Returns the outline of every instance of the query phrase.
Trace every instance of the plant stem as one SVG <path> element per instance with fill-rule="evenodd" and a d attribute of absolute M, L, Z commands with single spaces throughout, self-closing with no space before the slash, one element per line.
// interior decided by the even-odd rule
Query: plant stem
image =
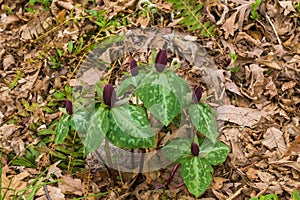
<path fill-rule="evenodd" d="M 109 170 L 112 176 L 114 183 L 118 182 L 117 181 L 116 175 L 113 169 L 112 168 L 113 165 L 112 164 L 111 157 L 109 149 L 109 143 L 107 139 L 105 137 L 105 149 L 108 165 L 108 166 L 110 170 Z"/>
<path fill-rule="evenodd" d="M 169 185 L 174 176 L 174 175 L 179 167 L 180 165 L 181 164 L 176 164 L 173 168 L 170 174 L 168 180 L 164 183 L 166 184 L 161 185 L 156 187 L 156 189 L 160 189 L 165 187 Z"/>
<path fill-rule="evenodd" d="M 141 149 L 142 153 L 140 163 L 139 174 L 142 174 L 144 166 L 144 162 L 146 150 L 143 148 Z"/>
<path fill-rule="evenodd" d="M 177 189 L 183 186 L 184 184 L 184 182 L 182 182 L 178 184 L 173 187 L 173 189 Z"/>

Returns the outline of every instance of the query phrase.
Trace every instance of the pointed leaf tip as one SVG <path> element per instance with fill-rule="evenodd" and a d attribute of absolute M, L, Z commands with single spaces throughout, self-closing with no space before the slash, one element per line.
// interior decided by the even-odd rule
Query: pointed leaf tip
<path fill-rule="evenodd" d="M 203 89 L 200 85 L 196 85 L 198 86 L 195 86 L 193 90 L 192 99 L 195 103 L 199 103 L 202 97 Z"/>
<path fill-rule="evenodd" d="M 67 113 L 70 115 L 74 114 L 73 113 L 73 106 L 71 101 L 67 99 L 65 102 L 66 108 Z"/>
<path fill-rule="evenodd" d="M 132 59 L 130 63 L 130 71 L 132 76 L 134 76 L 138 75 L 139 71 L 139 66 L 138 68 L 136 60 Z"/>
<path fill-rule="evenodd" d="M 159 51 L 156 57 L 155 62 L 155 67 L 158 72 L 162 72 L 164 70 L 168 60 L 167 59 L 167 55 L 166 50 L 163 50 L 163 49 Z"/>
<path fill-rule="evenodd" d="M 103 90 L 103 100 L 105 104 L 111 107 L 113 107 L 116 101 L 116 93 L 112 85 L 111 84 L 107 84 L 107 86 L 106 84 Z"/>

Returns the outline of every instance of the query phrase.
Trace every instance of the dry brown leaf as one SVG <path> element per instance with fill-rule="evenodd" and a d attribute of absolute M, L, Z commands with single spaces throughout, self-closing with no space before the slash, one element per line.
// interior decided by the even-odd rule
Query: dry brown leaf
<path fill-rule="evenodd" d="M 258 174 L 257 176 L 258 172 L 258 170 L 254 169 L 255 168 L 250 167 L 247 171 L 246 173 L 247 177 L 250 181 L 252 181 L 258 178 Z"/>
<path fill-rule="evenodd" d="M 278 92 L 277 94 L 277 89 L 275 83 L 273 81 L 273 77 L 268 77 L 268 83 L 265 87 L 265 89 L 268 91 L 264 93 L 266 94 L 264 95 L 269 95 L 267 94 L 271 95 L 269 97 L 269 99 L 271 99 L 275 96 L 277 96 Z"/>
<path fill-rule="evenodd" d="M 217 108 L 218 115 L 217 118 L 218 120 L 227 121 L 238 124 L 242 126 L 252 127 L 256 125 L 262 117 L 266 117 L 267 115 L 267 113 L 266 112 L 255 109 L 247 108 L 241 108 L 230 105 L 224 105 Z"/>
<path fill-rule="evenodd" d="M 236 12 L 230 16 L 225 22 L 222 26 L 221 29 L 223 29 L 225 32 L 225 39 L 227 39 L 229 35 L 234 36 L 234 32 L 236 27 L 235 26 L 235 20 L 238 13 L 239 12 Z"/>
<path fill-rule="evenodd" d="M 284 154 L 287 150 L 286 144 L 283 137 L 283 133 L 278 129 L 274 127 L 271 127 L 270 129 L 269 127 L 264 135 L 264 140 L 262 140 L 262 144 L 266 146 L 268 149 L 272 150 L 273 148 L 277 148 L 281 154 Z"/>
<path fill-rule="evenodd" d="M 283 8 L 284 8 L 284 14 L 285 16 L 289 14 L 291 12 L 296 12 L 295 8 L 294 10 L 293 2 L 291 1 L 278 1 L 279 5 Z"/>
<path fill-rule="evenodd" d="M 282 85 L 281 90 L 284 91 L 294 88 L 296 86 L 297 82 L 293 81 L 288 81 L 290 82 L 286 82 Z"/>
<path fill-rule="evenodd" d="M 291 144 L 288 149 L 288 150 L 285 155 L 289 156 L 292 152 L 300 153 L 300 134 L 296 136 L 296 137 Z"/>
<path fill-rule="evenodd" d="M 263 182 L 268 183 L 274 181 L 275 177 L 269 173 L 260 171 L 258 169 L 257 174 L 258 176 Z"/>
<path fill-rule="evenodd" d="M 27 171 L 22 172 L 12 177 L 11 179 L 7 177 L 7 174 L 10 170 L 8 166 L 7 165 L 2 168 L 2 186 L 1 184 L 2 189 L 1 194 L 3 195 L 5 191 L 6 193 L 6 188 L 11 188 L 17 191 L 19 191 L 25 189 L 28 183 L 23 181 L 23 179 L 24 179 L 30 175 Z M 14 194 L 14 191 L 12 190 L 8 190 L 7 194 L 5 199 L 10 200 L 12 195 Z"/>
<path fill-rule="evenodd" d="M 242 96 L 242 95 L 239 90 L 239 89 L 235 83 L 233 82 L 226 81 L 225 84 L 225 88 L 231 92 L 232 92 L 238 95 Z"/>
<path fill-rule="evenodd" d="M 14 55 L 8 54 L 10 55 L 6 55 L 3 59 L 3 63 L 4 71 L 6 71 L 10 66 L 15 64 L 15 60 L 13 56 Z"/>
<path fill-rule="evenodd" d="M 59 188 L 48 185 L 47 184 L 47 188 L 49 193 L 50 198 L 54 200 L 65 200 L 65 196 L 61 191 Z M 35 199 L 37 200 L 48 200 L 48 199 L 44 193 L 45 193 L 43 189 L 43 192 L 42 192 L 44 195 L 38 198 Z"/>
<path fill-rule="evenodd" d="M 62 176 L 62 180 L 64 181 L 58 183 L 58 186 L 62 193 L 67 194 L 73 194 L 81 196 L 83 193 L 83 185 L 80 179 L 75 179 L 70 176 L 64 175 L 66 176 Z"/>

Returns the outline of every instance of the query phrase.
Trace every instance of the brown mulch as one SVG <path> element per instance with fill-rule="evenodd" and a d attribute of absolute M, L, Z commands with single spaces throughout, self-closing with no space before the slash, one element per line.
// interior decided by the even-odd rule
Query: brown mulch
<path fill-rule="evenodd" d="M 189 33 L 176 22 L 172 20 L 172 8 L 170 4 L 160 0 L 153 1 L 159 11 L 153 15 L 136 15 L 140 11 L 136 0 L 118 1 L 96 0 L 94 4 L 86 0 L 52 1 L 48 10 L 40 2 L 31 7 L 26 0 L 11 1 L 7 0 L 0 0 L 1 9 L 0 18 L 0 139 L 2 147 L 2 187 L 10 187 L 21 191 L 48 166 L 55 173 L 55 177 L 62 182 L 48 185 L 47 189 L 52 199 L 59 200 L 106 192 L 100 199 L 194 199 L 184 186 L 177 189 L 171 189 L 180 178 L 175 176 L 173 185 L 168 189 L 155 190 L 152 180 L 165 180 L 172 166 L 162 172 L 146 173 L 143 181 L 131 187 L 124 181 L 114 186 L 105 170 L 85 171 L 84 168 L 76 173 L 58 168 L 59 163 L 50 159 L 49 151 L 42 151 L 35 161 L 36 169 L 13 165 L 12 157 L 24 156 L 30 146 L 37 144 L 44 136 L 37 136 L 37 130 L 47 127 L 61 115 L 58 108 L 64 105 L 59 100 L 54 112 L 46 112 L 45 106 L 50 102 L 53 94 L 74 79 L 78 67 L 90 46 L 111 34 L 116 34 L 122 31 L 137 27 L 170 28 L 196 36 L 198 42 L 203 45 L 213 59 L 220 74 L 219 81 L 225 89 L 224 105 L 218 107 L 218 121 L 222 122 L 219 139 L 230 147 L 230 154 L 224 163 L 214 168 L 214 177 L 211 186 L 200 198 L 207 199 L 246 199 L 263 194 L 276 193 L 280 199 L 290 199 L 294 190 L 300 190 L 300 41 L 300 11 L 296 9 L 297 1 L 263 1 L 259 8 L 259 20 L 250 20 L 251 2 L 241 0 L 233 1 L 205 1 L 203 16 L 217 25 L 215 38 L 222 48 L 221 50 L 210 38 L 203 38 L 198 32 Z M 112 28 L 101 29 L 94 23 L 95 19 L 85 12 L 85 10 L 107 10 L 106 16 L 108 20 L 124 17 L 130 24 Z M 82 39 L 83 49 L 76 54 L 68 52 L 68 42 L 73 41 L 76 45 Z M 187 72 L 191 69 L 181 69 L 190 83 L 200 82 L 199 76 Z M 45 189 L 41 188 L 36 195 L 36 199 L 46 199 Z M 229 53 L 235 53 L 238 57 L 236 61 L 230 58 Z M 35 13 L 27 12 L 25 8 L 34 8 Z M 55 148 L 53 142 L 48 145 L 49 150 Z M 7 200 L 14 194 L 10 190 Z M 57 48 L 63 52 L 60 56 Z M 43 175 L 48 178 L 51 173 Z M 233 68 L 239 69 L 232 73 Z M 56 67 L 58 60 L 60 64 Z"/>

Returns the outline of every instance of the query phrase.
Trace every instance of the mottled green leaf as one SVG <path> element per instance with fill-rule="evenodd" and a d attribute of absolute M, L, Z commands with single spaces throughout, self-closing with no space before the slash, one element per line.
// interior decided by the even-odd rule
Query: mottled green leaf
<path fill-rule="evenodd" d="M 205 141 L 200 147 L 200 156 L 202 155 L 206 156 L 204 158 L 212 165 L 217 165 L 224 162 L 225 161 L 227 156 L 228 156 L 229 150 L 228 146 L 219 141 L 218 141 L 214 144 L 209 141 Z"/>
<path fill-rule="evenodd" d="M 151 128 L 147 119 L 146 112 L 141 110 L 142 108 L 131 105 L 126 106 L 122 106 L 113 108 L 109 114 L 110 123 L 109 130 L 107 134 L 107 138 L 115 145 L 121 148 L 141 148 L 154 147 L 155 142 L 155 138 Z M 126 112 L 121 114 L 122 111 Z M 141 137 L 134 137 L 139 136 Z"/>
<path fill-rule="evenodd" d="M 116 90 L 116 94 L 118 98 L 119 97 L 125 94 L 131 90 L 131 89 L 135 88 L 139 85 L 140 81 L 142 81 L 145 75 L 145 72 L 141 70 L 140 70 L 138 75 L 134 76 L 127 77 L 127 78 L 123 80 Z"/>
<path fill-rule="evenodd" d="M 136 92 L 141 100 L 144 104 L 147 109 L 160 121 L 167 126 L 176 116 L 180 114 L 182 107 L 186 104 L 187 94 L 190 90 L 190 89 L 187 83 L 173 72 L 171 71 L 160 73 L 151 73 L 146 76 L 142 84 L 138 87 Z"/>
<path fill-rule="evenodd" d="M 70 125 L 72 129 L 77 131 L 80 135 L 86 133 L 89 124 L 90 118 L 90 112 L 86 110 L 81 110 L 74 113 L 73 113 L 72 117 L 70 121 Z"/>
<path fill-rule="evenodd" d="M 125 104 L 118 107 L 111 108 L 111 112 L 115 122 L 116 122 L 119 128 L 124 132 L 131 136 L 139 138 L 148 138 L 154 135 L 154 134 L 150 125 L 146 111 L 143 107 L 138 106 L 134 105 L 127 105 Z"/>
<path fill-rule="evenodd" d="M 212 180 L 212 174 L 213 170 L 210 164 L 204 159 L 202 159 L 198 157 L 187 157 L 182 163 L 182 167 L 181 171 L 183 180 L 189 191 L 190 192 L 197 198 L 203 193 L 204 193 L 209 186 Z"/>
<path fill-rule="evenodd" d="M 196 127 L 198 131 L 204 135 L 214 143 L 215 143 L 217 136 L 218 132 L 217 131 L 217 126 L 215 118 L 215 113 L 211 107 L 204 103 L 199 103 L 201 104 L 193 104 L 189 106 L 189 110 L 188 113 L 194 126 Z"/>
<path fill-rule="evenodd" d="M 83 142 L 87 152 L 91 152 L 97 149 L 100 145 L 105 137 L 107 132 L 109 128 L 108 109 L 100 107 L 96 109 L 96 110 L 91 116 L 90 120 L 89 121 L 89 125 L 87 129 L 86 135 Z"/>
<path fill-rule="evenodd" d="M 55 144 L 58 144 L 63 142 L 67 136 L 69 131 L 69 125 L 70 115 L 67 115 L 65 113 L 59 121 L 57 125 L 55 130 L 56 132 Z"/>
<path fill-rule="evenodd" d="M 177 140 L 173 140 L 166 144 L 162 149 L 163 152 L 166 157 L 172 161 L 175 162 L 179 163 L 184 155 L 186 155 L 190 154 L 190 151 L 191 141 L 187 139 L 175 139 Z"/>

